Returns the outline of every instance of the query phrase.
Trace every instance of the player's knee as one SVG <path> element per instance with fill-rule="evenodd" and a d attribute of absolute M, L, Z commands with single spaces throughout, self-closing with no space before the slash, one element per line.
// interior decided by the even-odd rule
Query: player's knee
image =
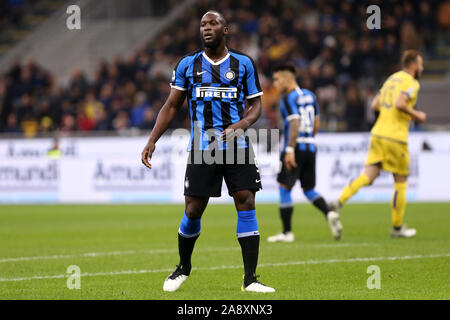
<path fill-rule="evenodd" d="M 202 212 L 200 212 L 200 210 L 193 208 L 189 208 L 191 209 L 186 208 L 186 216 L 190 219 L 197 219 L 201 218 L 202 214 Z"/>
<path fill-rule="evenodd" d="M 381 170 L 381 168 L 379 164 L 374 165 L 366 166 L 366 167 L 363 173 L 367 176 L 370 182 L 369 182 L 371 185 L 380 174 Z"/>
<path fill-rule="evenodd" d="M 186 216 L 190 219 L 200 219 L 202 216 L 207 204 L 208 204 L 208 198 L 186 197 L 185 200 L 186 201 L 185 212 Z"/>
<path fill-rule="evenodd" d="M 186 204 L 185 211 L 185 215 L 190 219 L 199 219 L 201 218 L 205 208 L 205 205 L 202 203 L 194 201 L 187 201 Z"/>
<path fill-rule="evenodd" d="M 255 208 L 254 192 L 247 190 L 243 190 L 245 191 L 239 191 L 234 194 L 234 198 L 236 207 L 239 211 L 245 211 L 254 210 Z"/>
<path fill-rule="evenodd" d="M 394 181 L 397 183 L 403 183 L 407 182 L 407 178 L 408 178 L 407 176 L 403 175 L 394 174 Z"/>
<path fill-rule="evenodd" d="M 192 204 L 188 206 L 187 206 L 185 211 L 186 215 L 189 219 L 198 219 L 202 217 L 204 211 L 203 207 L 197 204 Z"/>

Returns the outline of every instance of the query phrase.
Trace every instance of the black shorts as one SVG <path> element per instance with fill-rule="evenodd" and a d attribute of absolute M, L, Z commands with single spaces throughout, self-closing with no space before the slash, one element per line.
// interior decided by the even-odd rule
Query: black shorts
<path fill-rule="evenodd" d="M 294 186 L 297 180 L 300 180 L 302 189 L 305 190 L 310 190 L 315 188 L 315 182 L 316 152 L 304 151 L 296 150 L 295 153 L 296 162 L 298 166 L 288 171 L 286 167 L 284 162 L 284 158 L 285 152 L 281 153 L 280 159 L 281 163 L 280 165 L 281 169 L 277 177 L 278 182 L 291 188 Z"/>
<path fill-rule="evenodd" d="M 210 161 L 204 161 L 204 157 L 205 151 L 190 151 L 185 177 L 184 188 L 184 196 L 203 197 L 221 197 L 222 183 L 224 178 L 230 196 L 237 191 L 248 190 L 256 192 L 262 189 L 261 179 L 252 147 L 245 149 L 238 157 L 235 153 L 233 160 L 227 159 L 227 151 L 219 151 L 217 156 L 214 155 L 216 159 L 223 159 L 212 164 Z M 200 163 L 194 161 L 194 157 L 201 159 Z"/>

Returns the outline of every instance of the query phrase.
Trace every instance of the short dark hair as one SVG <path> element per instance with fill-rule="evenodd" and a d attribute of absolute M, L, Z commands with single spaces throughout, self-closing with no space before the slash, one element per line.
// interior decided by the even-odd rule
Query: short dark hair
<path fill-rule="evenodd" d="M 410 49 L 412 50 L 407 50 L 403 52 L 401 59 L 401 63 L 403 68 L 408 67 L 413 63 L 417 61 L 417 57 L 421 55 L 419 51 Z"/>
<path fill-rule="evenodd" d="M 228 25 L 228 23 L 226 19 L 223 14 L 215 10 L 209 10 L 209 11 L 205 13 L 205 15 L 209 13 L 212 13 L 218 15 L 219 19 L 219 20 L 223 25 L 223 26 L 227 27 Z"/>
<path fill-rule="evenodd" d="M 286 71 L 292 73 L 295 77 L 297 74 L 297 72 L 296 67 L 292 64 L 280 64 L 274 68 L 273 72 Z"/>

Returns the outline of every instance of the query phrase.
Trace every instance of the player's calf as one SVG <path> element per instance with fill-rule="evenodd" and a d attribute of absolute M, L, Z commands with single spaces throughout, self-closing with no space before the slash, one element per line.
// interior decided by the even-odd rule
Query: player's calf
<path fill-rule="evenodd" d="M 322 196 L 313 189 L 309 189 L 311 190 L 304 190 L 304 194 L 313 205 L 317 208 L 323 213 L 325 217 L 327 216 L 329 211 L 330 211 L 327 204 Z"/>
<path fill-rule="evenodd" d="M 280 195 L 280 203 L 279 208 L 280 216 L 282 223 L 283 230 L 282 233 L 272 236 L 267 239 L 268 242 L 294 242 L 294 235 L 292 232 L 292 224 L 293 204 L 291 194 L 291 189 L 287 188 L 286 186 L 280 185 L 279 189 Z"/>
<path fill-rule="evenodd" d="M 178 232 L 178 243 L 180 262 L 176 269 L 165 281 L 162 290 L 171 292 L 178 290 L 182 283 L 189 277 L 191 270 L 191 258 L 195 243 L 200 234 L 201 228 L 201 219 L 191 219 L 187 217 L 186 213 L 184 213 Z"/>

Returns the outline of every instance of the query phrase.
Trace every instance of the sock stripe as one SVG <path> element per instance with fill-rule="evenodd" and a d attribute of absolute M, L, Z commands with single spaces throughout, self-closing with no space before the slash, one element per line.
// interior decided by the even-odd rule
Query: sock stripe
<path fill-rule="evenodd" d="M 200 233 L 200 232 L 193 234 L 186 234 L 181 231 L 181 228 L 179 228 L 178 233 L 179 234 L 184 237 L 187 238 L 193 238 L 199 235 Z"/>
<path fill-rule="evenodd" d="M 397 201 L 398 191 L 396 190 L 394 194 L 393 203 L 393 208 L 395 209 L 397 206 Z"/>
<path fill-rule="evenodd" d="M 237 238 L 241 238 L 253 236 L 259 235 L 259 231 L 257 230 L 255 231 L 245 232 L 241 233 L 237 233 Z"/>

